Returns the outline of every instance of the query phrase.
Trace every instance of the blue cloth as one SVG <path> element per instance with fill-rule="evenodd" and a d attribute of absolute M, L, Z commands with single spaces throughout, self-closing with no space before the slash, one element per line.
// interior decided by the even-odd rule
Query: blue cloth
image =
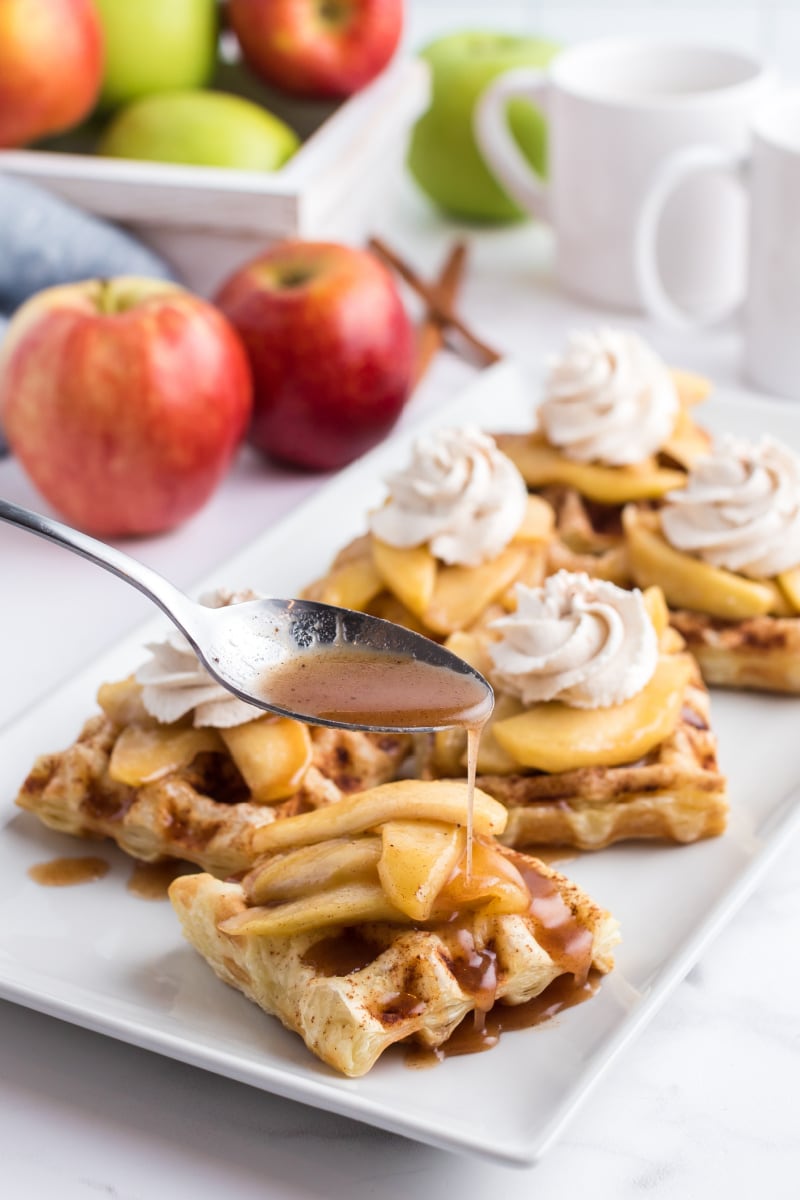
<path fill-rule="evenodd" d="M 0 173 L 0 313 L 8 314 L 35 293 L 45 288 L 84 279 L 128 274 L 160 278 L 175 278 L 174 273 L 162 259 L 131 236 L 110 223 L 93 216 L 39 187 Z"/>

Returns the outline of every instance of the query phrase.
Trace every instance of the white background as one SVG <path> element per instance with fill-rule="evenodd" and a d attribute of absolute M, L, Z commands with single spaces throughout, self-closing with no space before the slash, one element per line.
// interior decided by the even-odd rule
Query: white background
<path fill-rule="evenodd" d="M 800 972 L 797 935 L 800 847 L 795 841 L 762 886 L 644 1033 L 606 1076 L 560 1142 L 537 1169 L 519 1172 L 445 1154 L 217 1078 L 6 1004 L 0 1005 L 0 1197 L 69 1200 L 158 1200 L 162 1197 L 282 1200 L 399 1200 L 402 1196 L 529 1200 L 587 1193 L 602 1198 L 750 1197 L 756 1191 L 782 1200 L 797 1196 L 800 1167 Z M 18 712 L 149 613 L 140 598 L 91 567 L 0 526 L 0 722 Z M 678 34 L 762 50 L 791 75 L 800 66 L 800 13 L 795 6 L 643 3 L 619 5 L 417 2 L 411 4 L 409 39 L 415 44 L 449 27 L 517 28 L 564 40 L 633 30 Z M 559 298 L 550 284 L 551 247 L 545 230 L 525 226 L 476 235 L 462 310 L 487 339 L 534 362 L 557 346 L 568 328 L 599 319 Z M 295 504 L 320 481 L 279 471 L 246 452 L 221 491 L 199 517 L 172 535 L 137 544 L 134 553 L 187 586 Z M 409 184 L 400 178 L 376 226 L 424 270 L 432 271 L 456 230 L 436 217 Z M 738 341 L 733 328 L 688 342 L 640 324 L 668 360 L 708 371 L 722 388 L 738 381 Z M 443 357 L 407 410 L 406 422 L 429 411 L 469 377 L 469 368 Z M 34 507 L 42 505 L 13 462 L 0 463 L 0 494 Z"/>

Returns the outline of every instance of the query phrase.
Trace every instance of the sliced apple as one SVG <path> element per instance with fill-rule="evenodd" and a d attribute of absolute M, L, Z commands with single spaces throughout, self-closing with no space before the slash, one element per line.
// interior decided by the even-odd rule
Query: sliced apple
<path fill-rule="evenodd" d="M 372 542 L 372 553 L 375 569 L 385 585 L 413 614 L 424 620 L 426 611 L 433 597 L 437 573 L 437 562 L 427 546 L 398 548 L 374 538 Z"/>
<path fill-rule="evenodd" d="M 123 729 L 113 748 L 109 764 L 109 775 L 115 781 L 135 787 L 144 785 L 189 765 L 200 752 L 224 751 L 224 746 L 217 731 L 209 728 L 179 728 L 168 725 L 145 727 L 133 725 Z"/>
<path fill-rule="evenodd" d="M 687 411 L 682 408 L 679 412 L 672 432 L 660 452 L 687 469 L 699 458 L 709 453 L 712 439 L 708 432 L 696 425 Z"/>
<path fill-rule="evenodd" d="M 684 406 L 690 407 L 705 400 L 712 390 L 712 384 L 708 378 L 682 369 L 672 368 L 670 373 L 677 390 L 680 402 Z"/>
<path fill-rule="evenodd" d="M 432 631 L 427 628 L 422 621 L 395 596 L 389 590 L 383 590 L 366 606 L 365 611 L 370 614 L 403 626 L 411 630 L 428 636 L 432 636 Z"/>
<path fill-rule="evenodd" d="M 665 539 L 658 526 L 658 514 L 640 512 L 631 506 L 625 509 L 623 516 L 631 570 L 636 583 L 641 587 L 660 586 L 669 605 L 674 608 L 688 608 L 727 620 L 740 620 L 767 614 L 781 605 L 781 598 L 777 588 L 772 584 L 753 581 L 703 562 L 672 547 Z"/>
<path fill-rule="evenodd" d="M 321 585 L 318 598 L 324 603 L 353 610 L 362 611 L 383 588 L 383 581 L 370 556 L 350 560 L 333 569 Z"/>
<path fill-rule="evenodd" d="M 792 612 L 795 613 L 800 613 L 800 566 L 788 571 L 781 573 L 777 578 L 777 583 L 785 597 Z"/>
<path fill-rule="evenodd" d="M 159 722 L 146 711 L 142 699 L 142 688 L 132 675 L 124 680 L 101 684 L 97 694 L 98 703 L 110 720 L 117 725 L 124 727 L 136 724 L 147 727 L 156 727 Z"/>
<path fill-rule="evenodd" d="M 311 761 L 312 745 L 308 727 L 292 719 L 267 715 L 236 727 L 220 730 L 220 734 L 248 787 L 255 803 L 269 803 L 286 798 L 296 792 Z"/>
<path fill-rule="evenodd" d="M 661 657 L 652 680 L 640 693 L 620 705 L 592 710 L 578 709 L 556 702 L 536 704 L 515 716 L 494 724 L 494 735 L 501 746 L 522 766 L 552 773 L 590 766 L 614 766 L 638 760 L 665 739 L 675 728 L 693 666 L 692 660 L 687 654 Z"/>
<path fill-rule="evenodd" d="M 660 638 L 669 625 L 669 612 L 663 592 L 660 587 L 652 586 L 645 589 L 643 593 L 643 601 L 648 614 L 657 634 Z"/>
<path fill-rule="evenodd" d="M 461 827 L 438 822 L 422 821 L 390 821 L 381 826 L 382 853 L 378 865 L 378 876 L 389 901 L 413 920 L 428 920 L 437 896 L 454 870 L 466 847 L 466 831 Z"/>
<path fill-rule="evenodd" d="M 503 593 L 515 581 L 526 564 L 528 553 L 526 548 L 512 544 L 493 559 L 474 567 L 452 566 L 440 567 L 436 575 L 434 592 L 423 616 L 424 623 L 437 634 L 444 635 L 466 628 L 477 620 L 488 605 Z"/>
<path fill-rule="evenodd" d="M 388 821 L 405 820 L 433 820 L 466 826 L 467 819 L 467 787 L 464 781 L 439 781 L 421 784 L 414 780 L 402 780 L 381 785 L 310 812 L 278 821 L 253 831 L 254 850 L 261 853 L 324 841 L 334 837 L 347 837 L 378 827 Z M 473 815 L 475 832 L 485 834 L 502 833 L 507 820 L 507 812 L 504 806 L 481 790 L 476 788 Z"/>
<path fill-rule="evenodd" d="M 683 472 L 658 467 L 653 459 L 635 465 L 610 467 L 573 461 L 548 444 L 541 434 L 501 434 L 496 437 L 499 448 L 514 461 L 529 486 L 535 488 L 558 484 L 572 487 L 588 498 L 602 504 L 619 505 L 630 501 L 659 498 L 670 490 L 684 486 L 686 477 Z"/>
<path fill-rule="evenodd" d="M 475 669 L 485 676 L 491 668 L 492 664 L 485 640 L 474 632 L 460 630 L 451 634 L 444 643 L 445 648 L 449 650 Z"/>
<path fill-rule="evenodd" d="M 312 895 L 270 907 L 251 907 L 221 922 L 218 928 L 228 935 L 288 936 L 335 926 L 346 926 L 369 922 L 386 921 L 408 924 L 408 918 L 388 900 L 379 882 L 359 882 L 322 890 Z"/>
<path fill-rule="evenodd" d="M 555 515 L 551 505 L 539 496 L 529 495 L 523 520 L 513 539 L 518 542 L 533 543 L 548 540 L 553 534 L 555 522 Z"/>
<path fill-rule="evenodd" d="M 242 886 L 250 904 L 255 905 L 298 898 L 312 891 L 353 882 L 377 881 L 377 866 L 382 850 L 381 837 L 364 837 L 352 839 L 338 839 L 303 847 L 270 858 L 254 867 L 243 879 Z"/>
<path fill-rule="evenodd" d="M 470 909 L 478 909 L 488 915 L 526 912 L 530 908 L 531 897 L 525 882 L 517 868 L 494 847 L 480 842 L 474 842 L 472 852 L 472 870 L 468 879 L 463 862 L 461 868 L 453 874 L 439 894 L 434 909 L 434 915 L 441 916 Z"/>

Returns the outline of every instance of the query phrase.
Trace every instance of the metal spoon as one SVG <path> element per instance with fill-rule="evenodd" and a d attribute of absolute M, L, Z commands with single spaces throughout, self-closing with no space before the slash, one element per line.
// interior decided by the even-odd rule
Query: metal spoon
<path fill-rule="evenodd" d="M 306 600 L 269 598 L 213 609 L 194 602 L 163 577 L 126 554 L 64 524 L 0 498 L 0 519 L 63 546 L 123 579 L 155 602 L 188 640 L 203 666 L 220 684 L 246 702 L 278 714 L 333 727 L 403 731 L 440 729 L 454 724 L 478 725 L 489 715 L 494 700 L 491 687 L 479 672 L 432 640 L 397 625 L 366 614 Z M 345 707 L 328 716 L 307 699 L 299 708 L 277 702 L 283 672 L 301 662 L 304 668 L 313 668 L 328 650 L 336 654 L 336 683 Z M 365 665 L 373 682 L 383 665 L 384 695 L 371 705 L 364 693 Z M 406 691 L 412 684 L 413 704 L 392 697 L 392 680 L 402 680 Z M 352 719 L 347 719 L 346 697 L 354 690 L 361 694 Z"/>

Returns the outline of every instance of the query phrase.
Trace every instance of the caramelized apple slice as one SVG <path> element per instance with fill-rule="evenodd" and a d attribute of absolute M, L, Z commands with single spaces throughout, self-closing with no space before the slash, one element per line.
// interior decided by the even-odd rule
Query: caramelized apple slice
<path fill-rule="evenodd" d="M 516 584 L 521 583 L 527 587 L 538 587 L 542 586 L 548 573 L 547 549 L 543 546 L 538 551 L 530 551 L 525 563 L 517 576 L 499 598 L 503 608 L 507 612 L 516 611 L 517 605 Z"/>
<path fill-rule="evenodd" d="M 255 803 L 267 803 L 286 798 L 296 792 L 311 761 L 312 745 L 308 727 L 289 718 L 268 715 L 235 727 L 220 730 L 220 734 L 248 787 Z"/>
<path fill-rule="evenodd" d="M 333 568 L 319 589 L 319 600 L 323 603 L 354 610 L 363 611 L 366 606 L 383 588 L 383 581 L 374 564 L 370 555 L 345 562 L 341 565 Z"/>
<path fill-rule="evenodd" d="M 444 886 L 465 851 L 466 833 L 463 828 L 449 824 L 427 821 L 390 821 L 381 827 L 382 851 L 378 867 L 378 876 L 389 901 L 413 920 L 425 920 L 429 917 L 438 894 Z"/>
<path fill-rule="evenodd" d="M 313 811 L 279 821 L 253 831 L 254 850 L 261 853 L 324 841 L 334 837 L 348 837 L 396 820 L 428 820 L 467 825 L 467 790 L 465 782 L 439 781 L 422 785 L 415 780 L 402 780 L 381 785 Z M 475 832 L 485 834 L 499 834 L 505 828 L 507 812 L 503 805 L 479 789 L 475 790 L 473 815 Z"/>
<path fill-rule="evenodd" d="M 148 727 L 155 727 L 160 723 L 148 713 L 142 701 L 142 688 L 132 675 L 131 676 L 121 681 L 101 684 L 97 696 L 98 704 L 113 723 L 123 727 L 133 725 Z"/>
<path fill-rule="evenodd" d="M 421 633 L 427 637 L 433 634 L 422 622 L 419 618 L 388 590 L 383 590 L 367 605 L 365 611 L 370 614 L 403 626 L 415 632 Z"/>
<path fill-rule="evenodd" d="M 376 836 L 351 839 L 339 839 L 304 847 L 273 857 L 255 866 L 243 879 L 242 884 L 249 903 L 255 905 L 298 898 L 313 891 L 352 882 L 377 881 L 377 866 L 382 850 L 381 838 Z"/>
<path fill-rule="evenodd" d="M 230 935 L 253 934 L 261 936 L 287 936 L 324 929 L 333 926 L 346 926 L 370 922 L 387 921 L 408 924 L 408 918 L 390 903 L 379 883 L 358 882 L 327 889 L 306 897 L 270 907 L 251 907 L 221 922 L 218 929 Z"/>
<path fill-rule="evenodd" d="M 788 571 L 781 573 L 777 578 L 777 582 L 787 601 L 792 613 L 800 613 L 800 566 Z"/>
<path fill-rule="evenodd" d="M 438 896 L 433 915 L 443 917 L 457 911 L 476 909 L 487 915 L 495 915 L 526 912 L 530 906 L 531 898 L 527 887 L 518 869 L 493 846 L 477 841 L 473 845 L 471 876 L 467 878 L 463 859 L 460 869 L 453 874 Z"/>
<path fill-rule="evenodd" d="M 740 620 L 766 614 L 780 606 L 781 600 L 774 585 L 749 580 L 739 575 L 712 566 L 672 547 L 660 532 L 657 514 L 645 514 L 629 506 L 624 512 L 623 517 L 632 574 L 639 587 L 661 586 L 669 606 L 676 608 L 687 608 L 728 620 Z"/>
<path fill-rule="evenodd" d="M 216 730 L 208 728 L 178 728 L 169 724 L 148 728 L 133 725 L 125 728 L 115 743 L 109 763 L 109 775 L 115 781 L 135 787 L 141 786 L 189 765 L 199 753 L 221 751 L 224 747 Z"/>
<path fill-rule="evenodd" d="M 686 686 L 693 669 L 692 660 L 687 654 L 661 657 L 652 680 L 640 693 L 620 705 L 590 710 L 572 708 L 558 702 L 535 704 L 517 716 L 497 722 L 494 726 L 494 734 L 500 744 L 519 765 L 551 773 L 557 773 L 588 766 L 615 766 L 636 761 L 662 742 L 675 728 L 683 702 Z"/>
<path fill-rule="evenodd" d="M 690 468 L 697 459 L 709 453 L 712 440 L 708 432 L 697 426 L 685 409 L 680 409 L 672 432 L 661 449 L 661 453 L 686 468 Z"/>
<path fill-rule="evenodd" d="M 705 400 L 712 390 L 712 384 L 708 378 L 682 369 L 672 368 L 670 373 L 677 390 L 680 402 L 683 406 L 690 407 Z"/>
<path fill-rule="evenodd" d="M 487 675 L 492 665 L 486 644 L 482 638 L 474 633 L 467 631 L 460 630 L 451 634 L 444 643 L 445 647 L 482 674 Z"/>
<path fill-rule="evenodd" d="M 545 541 L 551 537 L 554 531 L 555 515 L 551 506 L 539 496 L 529 495 L 525 513 L 522 523 L 514 536 L 514 541 L 527 543 Z"/>
<path fill-rule="evenodd" d="M 643 593 L 643 601 L 648 614 L 657 634 L 660 638 L 669 625 L 669 612 L 663 592 L 660 587 L 652 586 L 646 588 Z"/>
<path fill-rule="evenodd" d="M 373 537 L 372 542 L 373 562 L 376 570 L 385 585 L 413 614 L 422 619 L 433 597 L 437 571 L 437 563 L 427 546 L 407 548 L 396 548 Z"/>
<path fill-rule="evenodd" d="M 630 501 L 659 498 L 669 491 L 685 485 L 685 474 L 680 471 L 659 468 L 653 459 L 634 465 L 613 467 L 575 462 L 547 443 L 541 434 L 503 434 L 496 437 L 498 445 L 515 463 L 530 487 L 535 488 L 558 484 L 572 487 L 591 500 L 608 505 L 619 505 Z"/>
<path fill-rule="evenodd" d="M 446 635 L 467 627 L 476 621 L 487 606 L 504 593 L 524 568 L 529 553 L 524 547 L 512 544 L 493 559 L 474 567 L 452 566 L 440 567 L 436 575 L 435 588 L 429 604 L 423 615 L 424 623 L 437 634 Z"/>

